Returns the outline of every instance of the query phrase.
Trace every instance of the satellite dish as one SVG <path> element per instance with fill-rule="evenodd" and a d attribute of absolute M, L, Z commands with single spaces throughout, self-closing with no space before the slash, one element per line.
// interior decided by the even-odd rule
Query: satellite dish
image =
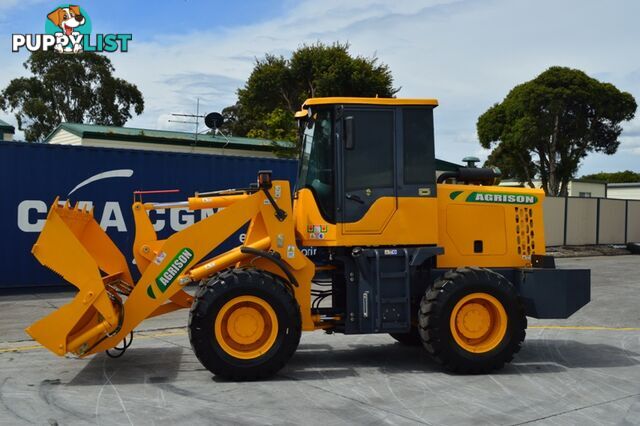
<path fill-rule="evenodd" d="M 215 130 L 221 127 L 224 121 L 223 115 L 217 112 L 213 112 L 208 114 L 204 117 L 205 125 L 211 129 Z"/>

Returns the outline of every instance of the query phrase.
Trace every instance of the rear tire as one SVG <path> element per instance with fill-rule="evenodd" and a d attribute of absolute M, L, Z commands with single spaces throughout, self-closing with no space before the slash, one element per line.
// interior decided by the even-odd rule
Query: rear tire
<path fill-rule="evenodd" d="M 271 376 L 281 369 L 291 357 L 297 348 L 301 334 L 301 318 L 299 305 L 280 276 L 256 269 L 231 269 L 216 275 L 201 286 L 196 293 L 196 298 L 190 310 L 189 325 L 189 336 L 191 345 L 196 356 L 203 366 L 216 375 L 231 380 L 257 380 Z"/>
<path fill-rule="evenodd" d="M 427 352 L 439 363 L 450 371 L 464 373 L 484 373 L 503 367 L 504 363 L 509 362 L 519 350 L 524 339 L 527 322 L 524 310 L 513 285 L 503 276 L 490 270 L 479 268 L 460 268 L 447 272 L 435 282 L 422 299 L 419 313 L 420 335 Z"/>

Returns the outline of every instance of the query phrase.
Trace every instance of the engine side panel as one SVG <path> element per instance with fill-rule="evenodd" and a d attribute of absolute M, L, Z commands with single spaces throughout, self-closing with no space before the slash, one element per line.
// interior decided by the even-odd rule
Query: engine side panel
<path fill-rule="evenodd" d="M 449 184 L 440 184 L 438 188 L 438 225 L 439 232 L 438 245 L 445 248 L 444 255 L 438 257 L 437 264 L 439 268 L 450 268 L 469 265 L 483 267 L 524 267 L 530 264 L 531 254 L 545 254 L 543 211 L 544 192 L 538 189 Z"/>

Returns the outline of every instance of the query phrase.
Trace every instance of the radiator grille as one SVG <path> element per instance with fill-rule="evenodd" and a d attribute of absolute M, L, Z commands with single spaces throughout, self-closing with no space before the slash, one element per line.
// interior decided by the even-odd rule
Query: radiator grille
<path fill-rule="evenodd" d="M 529 207 L 515 207 L 515 223 L 517 250 L 519 255 L 528 256 L 535 253 L 534 230 L 534 226 L 533 209 Z"/>

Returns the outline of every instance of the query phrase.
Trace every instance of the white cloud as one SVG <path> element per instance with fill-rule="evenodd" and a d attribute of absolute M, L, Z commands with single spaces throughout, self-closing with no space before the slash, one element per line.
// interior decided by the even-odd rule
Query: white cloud
<path fill-rule="evenodd" d="M 640 2 L 629 1 L 612 4 L 598 1 L 511 1 L 507 0 L 465 1 L 448 1 L 329 0 L 289 2 L 290 7 L 283 16 L 261 23 L 215 31 L 199 31 L 186 36 L 160 36 L 149 42 L 133 41 L 130 53 L 111 55 L 119 76 L 137 84 L 145 95 L 146 107 L 144 115 L 131 121 L 130 126 L 173 128 L 165 120 L 170 112 L 195 111 L 195 97 L 199 95 L 204 111 L 219 110 L 235 101 L 235 92 L 251 72 L 254 59 L 268 52 L 287 55 L 303 43 L 350 41 L 352 53 L 368 56 L 375 54 L 392 69 L 396 85 L 402 87 L 399 97 L 438 97 L 441 106 L 436 109 L 436 153 L 443 159 L 458 161 L 466 155 L 486 154 L 478 145 L 475 134 L 475 123 L 478 116 L 494 103 L 501 101 L 513 86 L 534 77 L 551 65 L 562 65 L 583 69 L 589 74 L 612 83 L 640 98 L 640 58 L 634 53 L 640 33 L 636 20 L 640 13 Z M 638 167 L 637 136 L 624 135 L 619 154 L 614 156 L 595 156 L 587 160 L 581 172 Z M 640 123 L 637 119 L 624 127 L 630 132 Z M 0 72 L 0 85 L 6 79 L 7 73 L 3 68 Z"/>

